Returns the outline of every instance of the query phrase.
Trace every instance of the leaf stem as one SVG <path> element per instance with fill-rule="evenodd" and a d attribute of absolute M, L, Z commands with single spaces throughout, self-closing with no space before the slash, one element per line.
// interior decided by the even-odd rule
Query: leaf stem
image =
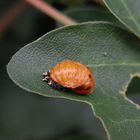
<path fill-rule="evenodd" d="M 31 4 L 31 5 L 35 7 L 41 11 L 54 19 L 59 22 L 63 24 L 64 25 L 72 25 L 77 24 L 77 22 L 70 18 L 66 16 L 62 13 L 53 7 L 49 4 L 41 0 L 24 0 L 26 1 Z"/>
<path fill-rule="evenodd" d="M 21 1 L 20 1 L 13 6 L 15 7 L 13 7 L 4 13 L 5 14 L 1 17 L 0 22 L 0 36 L 1 38 L 3 34 L 8 27 L 11 23 L 16 17 L 16 16 L 24 10 L 27 6 L 27 5 L 23 0 Z"/>

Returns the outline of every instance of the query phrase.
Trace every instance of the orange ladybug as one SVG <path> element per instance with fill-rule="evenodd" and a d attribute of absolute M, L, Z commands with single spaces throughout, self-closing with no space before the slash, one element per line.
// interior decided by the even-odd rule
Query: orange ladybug
<path fill-rule="evenodd" d="M 95 80 L 93 75 L 90 69 L 85 65 L 80 63 L 81 62 L 69 60 L 65 60 L 63 61 L 62 61 L 53 67 L 50 71 L 43 73 L 44 78 L 43 79 L 44 82 L 45 80 L 48 84 L 49 85 L 56 89 L 61 89 L 65 88 L 70 89 L 79 94 L 89 94 L 93 92 L 93 89 L 95 85 Z"/>

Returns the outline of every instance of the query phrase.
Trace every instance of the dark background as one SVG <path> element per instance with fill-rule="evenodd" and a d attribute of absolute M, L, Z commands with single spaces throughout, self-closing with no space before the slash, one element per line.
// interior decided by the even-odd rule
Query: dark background
<path fill-rule="evenodd" d="M 44 97 L 26 92 L 15 85 L 10 79 L 6 71 L 6 66 L 13 54 L 22 47 L 27 44 L 33 41 L 44 34 L 56 28 L 57 23 L 52 19 L 29 5 L 25 10 L 16 17 L 4 31 L 0 33 L 0 140 L 57 140 L 66 137 L 76 135 L 91 135 L 97 140 L 107 140 L 105 132 L 103 127 L 101 123 L 98 119 L 94 117 L 91 110 L 89 106 L 85 104 L 67 100 L 61 99 L 44 98 Z M 140 93 L 140 80 L 137 78 L 135 78 L 132 83 L 127 94 L 129 95 L 129 97 L 137 103 L 140 103 L 140 96 L 136 93 Z M 0 15 L 1 17 L 7 12 L 9 8 L 15 5 L 18 0 L 12 0 L 10 1 L 6 0 L 0 2 Z M 60 10 L 65 10 L 73 4 L 71 3 L 64 3 L 56 1 L 51 4 L 55 7 Z M 96 3 L 89 1 L 83 4 L 92 6 Z"/>

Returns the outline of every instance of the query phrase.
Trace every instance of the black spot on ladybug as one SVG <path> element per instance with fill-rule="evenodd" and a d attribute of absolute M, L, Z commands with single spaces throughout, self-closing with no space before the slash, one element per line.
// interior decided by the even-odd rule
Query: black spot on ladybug
<path fill-rule="evenodd" d="M 92 77 L 90 74 L 89 76 L 90 80 Z"/>
<path fill-rule="evenodd" d="M 86 90 L 89 90 L 90 88 L 91 87 L 87 87 Z"/>

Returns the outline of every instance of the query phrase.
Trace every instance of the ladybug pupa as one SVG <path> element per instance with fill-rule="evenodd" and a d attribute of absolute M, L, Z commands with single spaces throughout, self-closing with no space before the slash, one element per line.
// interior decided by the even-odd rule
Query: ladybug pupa
<path fill-rule="evenodd" d="M 93 91 L 95 84 L 95 80 L 92 72 L 86 65 L 79 63 L 81 62 L 69 60 L 64 60 L 55 65 L 52 69 L 44 73 L 43 74 L 43 81 L 46 81 L 51 87 L 55 89 L 62 90 L 66 88 L 71 90 L 78 94 L 89 94 L 93 93 Z"/>

